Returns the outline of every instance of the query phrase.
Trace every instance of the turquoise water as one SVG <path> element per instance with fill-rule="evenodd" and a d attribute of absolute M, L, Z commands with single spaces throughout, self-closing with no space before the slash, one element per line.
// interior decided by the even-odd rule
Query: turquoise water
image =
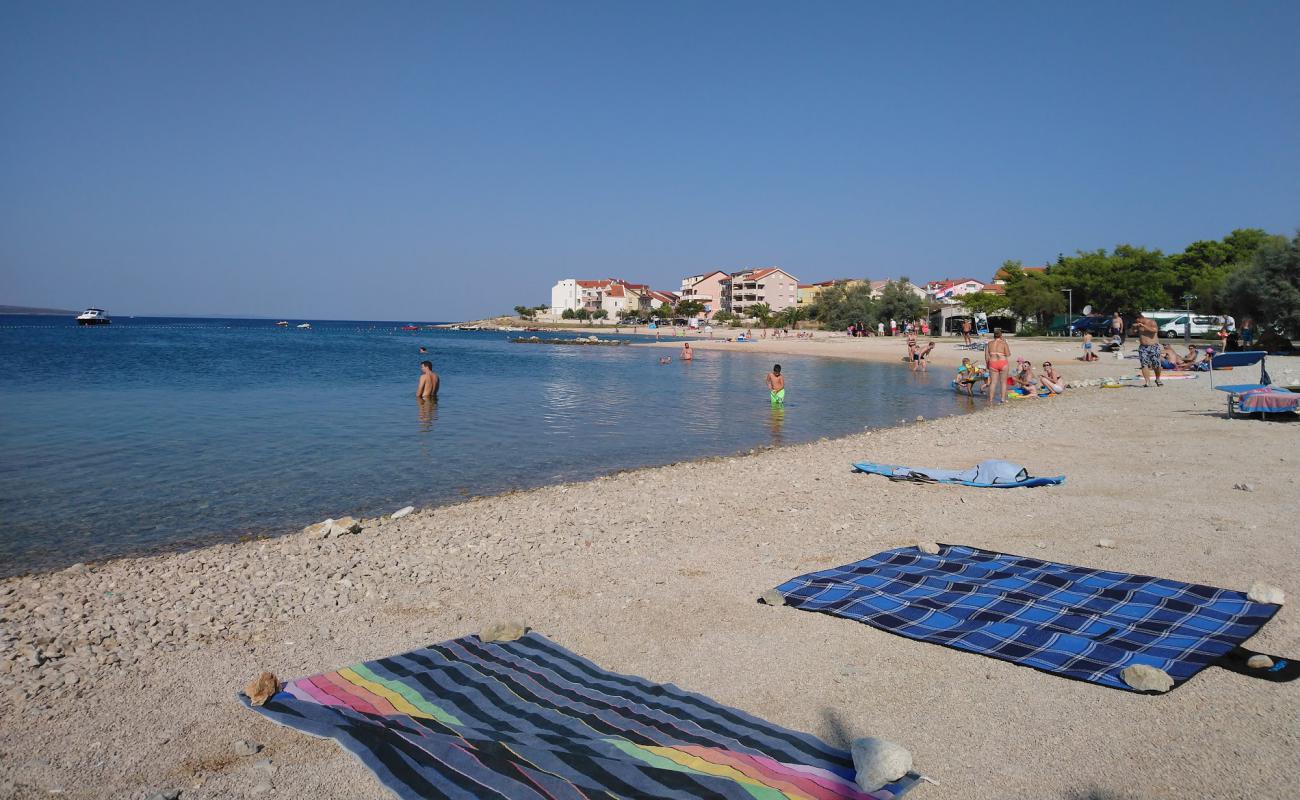
<path fill-rule="evenodd" d="M 328 516 L 382 514 L 412 503 L 417 506 L 592 476 L 621 469 L 789 443 L 967 410 L 970 405 L 950 392 L 947 373 L 914 374 L 901 366 L 783 356 L 789 387 L 786 409 L 773 412 L 762 381 L 771 361 L 753 354 L 701 352 L 693 363 L 658 364 L 662 350 L 628 347 L 560 347 L 509 343 L 507 333 L 397 330 L 398 323 L 313 322 L 313 330 L 277 329 L 270 320 L 119 319 L 110 327 L 78 328 L 68 319 L 0 316 L 0 574 L 298 528 Z M 414 396 L 419 362 L 427 357 L 444 380 L 439 404 L 420 403 Z"/>

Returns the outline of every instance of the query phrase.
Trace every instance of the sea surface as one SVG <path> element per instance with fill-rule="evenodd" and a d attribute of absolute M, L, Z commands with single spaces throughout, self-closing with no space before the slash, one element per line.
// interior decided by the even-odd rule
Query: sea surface
<path fill-rule="evenodd" d="M 0 575 L 254 535 L 284 533 L 331 516 L 387 514 L 407 504 L 421 506 L 603 474 L 617 470 L 797 442 L 970 410 L 971 403 L 949 391 L 947 370 L 919 375 L 897 365 L 781 356 L 789 387 L 785 409 L 772 409 L 762 380 L 773 359 L 755 354 L 700 352 L 694 362 L 657 363 L 665 351 L 649 348 L 554 346 L 510 343 L 508 332 L 399 331 L 400 322 L 312 321 L 313 329 L 277 328 L 272 320 L 116 318 L 112 326 L 79 328 L 68 317 L 0 317 Z M 428 358 L 443 378 L 439 403 L 421 402 L 414 396 L 420 361 Z"/>

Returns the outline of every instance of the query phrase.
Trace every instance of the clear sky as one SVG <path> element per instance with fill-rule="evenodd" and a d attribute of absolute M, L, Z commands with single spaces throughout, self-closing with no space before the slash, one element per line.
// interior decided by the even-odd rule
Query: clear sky
<path fill-rule="evenodd" d="M 676 290 L 684 274 L 778 264 L 805 281 L 847 276 L 988 277 L 1007 257 L 1040 264 L 1062 252 L 1132 243 L 1172 250 L 1251 225 L 1291 234 L 1300 222 L 1300 16 L 1299 2 L 882 3 L 615 2 L 24 2 L 0 4 L 0 303 L 71 307 L 95 304 L 121 314 L 241 314 L 295 318 L 461 319 L 547 302 L 555 279 L 618 276 Z"/>

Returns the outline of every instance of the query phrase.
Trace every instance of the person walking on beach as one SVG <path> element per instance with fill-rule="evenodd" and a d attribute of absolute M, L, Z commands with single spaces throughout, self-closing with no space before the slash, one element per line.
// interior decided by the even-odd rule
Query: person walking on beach
<path fill-rule="evenodd" d="M 771 372 L 766 375 L 766 384 L 770 392 L 770 401 L 773 406 L 783 405 L 785 397 L 785 380 L 782 374 L 780 364 L 775 364 Z"/>
<path fill-rule="evenodd" d="M 962 323 L 962 328 L 963 344 L 968 347 L 971 343 L 972 324 L 970 319 L 964 319 Z"/>
<path fill-rule="evenodd" d="M 1158 335 L 1158 329 L 1155 321 L 1145 317 L 1140 311 L 1136 316 L 1133 327 L 1139 338 L 1139 346 L 1138 351 L 1140 368 L 1144 381 L 1143 388 L 1150 387 L 1151 376 L 1154 371 L 1155 386 L 1163 386 L 1162 379 L 1161 350 Z"/>
<path fill-rule="evenodd" d="M 1112 317 L 1111 326 L 1113 335 L 1119 337 L 1119 344 L 1122 348 L 1125 340 L 1125 334 L 1123 318 L 1117 310 Z"/>
<path fill-rule="evenodd" d="M 417 397 L 423 400 L 436 400 L 440 386 L 440 379 L 437 373 L 433 372 L 431 362 L 426 360 L 421 363 L 421 374 L 417 387 Z"/>
<path fill-rule="evenodd" d="M 993 338 L 985 348 L 985 358 L 989 379 L 988 401 L 990 406 L 994 403 L 994 396 L 1000 394 L 1000 403 L 1006 403 L 1007 372 L 1010 364 L 1011 353 L 1008 342 L 1003 338 L 1002 328 L 995 328 L 993 332 Z"/>
<path fill-rule="evenodd" d="M 681 360 L 689 362 L 693 360 L 693 355 L 690 343 L 688 342 L 684 342 L 682 352 L 680 356 Z"/>
<path fill-rule="evenodd" d="M 891 318 L 890 323 L 890 336 L 897 336 L 898 326 L 896 320 Z"/>

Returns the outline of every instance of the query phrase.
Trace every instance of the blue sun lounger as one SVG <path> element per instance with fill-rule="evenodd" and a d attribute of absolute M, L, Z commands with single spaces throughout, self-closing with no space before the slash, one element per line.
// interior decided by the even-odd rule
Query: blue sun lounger
<path fill-rule="evenodd" d="M 1241 351 L 1235 352 L 1217 353 L 1210 358 L 1210 374 L 1211 388 L 1228 394 L 1228 417 L 1233 418 L 1235 409 L 1246 413 L 1271 413 L 1294 412 L 1300 404 L 1300 395 L 1288 396 L 1294 394 L 1285 389 L 1273 387 L 1265 365 L 1266 351 Z M 1221 368 L 1250 366 L 1260 363 L 1260 382 L 1214 386 L 1214 371 Z"/>
<path fill-rule="evenodd" d="M 958 470 L 944 469 L 916 468 L 870 462 L 861 462 L 853 464 L 854 471 L 885 476 L 896 481 L 908 481 L 928 483 L 941 483 L 984 488 L 1011 488 L 1056 485 L 1064 483 L 1066 476 L 1044 477 L 1031 477 L 1023 466 L 1009 462 L 997 460 L 986 460 L 970 468 Z"/>

